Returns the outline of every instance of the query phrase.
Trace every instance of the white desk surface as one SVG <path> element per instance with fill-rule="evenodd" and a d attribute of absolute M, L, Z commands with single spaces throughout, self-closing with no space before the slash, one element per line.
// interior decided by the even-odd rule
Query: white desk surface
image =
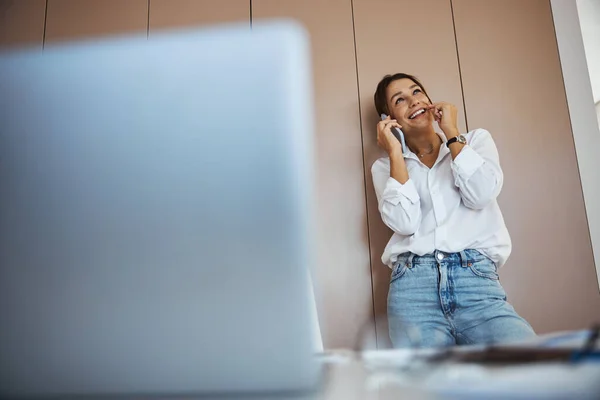
<path fill-rule="evenodd" d="M 305 400 L 352 400 L 453 399 L 521 399 L 526 400 L 545 399 L 573 399 L 600 400 L 600 361 L 585 362 L 580 364 L 550 363 L 523 364 L 509 367 L 495 367 L 472 364 L 446 363 L 428 364 L 422 360 L 422 355 L 433 354 L 435 350 L 404 349 L 400 350 L 376 350 L 359 353 L 343 350 L 326 352 L 323 358 L 325 366 L 323 385 L 318 393 L 294 398 Z M 589 335 L 587 331 L 559 332 L 540 336 L 521 345 L 549 348 L 580 349 Z M 468 351 L 469 348 L 461 347 L 456 349 Z"/>
<path fill-rule="evenodd" d="M 325 367 L 322 386 L 316 393 L 294 396 L 273 395 L 269 396 L 231 397 L 219 397 L 218 400 L 393 400 L 454 399 L 467 400 L 504 399 L 534 400 L 538 399 L 551 400 L 600 400 L 600 365 L 599 361 L 577 364 L 542 363 L 507 367 L 485 367 L 473 364 L 444 363 L 432 365 L 423 362 L 419 356 L 431 353 L 431 350 L 388 350 L 368 351 L 360 353 L 343 351 L 328 351 L 323 357 Z"/>
<path fill-rule="evenodd" d="M 508 367 L 487 367 L 471 364 L 441 364 L 434 366 L 428 365 L 415 359 L 415 351 L 407 350 L 366 351 L 362 356 L 351 353 L 329 355 L 325 383 L 322 392 L 311 398 L 317 400 L 348 400 L 369 399 L 385 400 L 454 398 L 459 399 L 583 399 L 596 400 L 600 399 L 600 361 L 585 363 L 576 366 L 556 363 L 523 365 Z"/>

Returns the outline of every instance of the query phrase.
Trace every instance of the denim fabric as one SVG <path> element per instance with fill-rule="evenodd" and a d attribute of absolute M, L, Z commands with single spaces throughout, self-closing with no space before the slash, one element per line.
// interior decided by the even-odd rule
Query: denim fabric
<path fill-rule="evenodd" d="M 536 335 L 530 325 L 516 313 L 514 309 L 506 300 L 506 294 L 499 281 L 496 266 L 491 260 L 476 250 L 466 250 L 459 253 L 446 253 L 439 251 L 423 256 L 406 253 L 399 256 L 392 273 L 388 298 L 388 314 L 390 338 L 394 347 L 440 347 L 465 344 L 504 343 L 529 338 Z"/>

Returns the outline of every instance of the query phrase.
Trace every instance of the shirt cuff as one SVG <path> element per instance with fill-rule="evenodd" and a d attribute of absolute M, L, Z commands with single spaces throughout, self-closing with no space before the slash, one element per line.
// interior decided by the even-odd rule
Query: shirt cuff
<path fill-rule="evenodd" d="M 469 178 L 484 164 L 484 159 L 471 147 L 466 144 L 463 148 L 453 161 L 452 164 L 452 168 L 459 176 L 465 180 Z"/>
<path fill-rule="evenodd" d="M 392 177 L 389 177 L 382 195 L 382 200 L 390 203 L 394 205 L 397 205 L 401 202 L 402 198 L 406 198 L 413 204 L 419 202 L 420 198 L 414 183 L 410 178 L 404 185 L 400 183 Z"/>

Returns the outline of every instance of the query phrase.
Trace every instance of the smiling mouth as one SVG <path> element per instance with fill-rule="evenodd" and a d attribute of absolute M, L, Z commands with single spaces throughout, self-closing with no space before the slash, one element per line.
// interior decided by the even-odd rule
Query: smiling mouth
<path fill-rule="evenodd" d="M 420 115 L 424 114 L 426 110 L 423 108 L 416 111 L 408 117 L 410 118 L 408 119 L 413 119 L 419 116 Z"/>

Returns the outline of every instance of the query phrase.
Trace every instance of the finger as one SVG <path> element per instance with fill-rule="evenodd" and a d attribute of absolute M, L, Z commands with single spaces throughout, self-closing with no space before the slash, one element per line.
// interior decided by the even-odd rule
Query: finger
<path fill-rule="evenodd" d="M 443 110 L 445 110 L 449 112 L 452 112 L 455 108 L 456 107 L 452 104 L 447 102 L 443 102 L 442 104 L 441 102 L 441 107 L 438 109 Z"/>
<path fill-rule="evenodd" d="M 394 126 L 389 126 L 388 129 L 386 129 L 383 131 L 388 138 L 393 137 L 395 137 L 395 134 L 392 130 L 392 129 L 397 128 L 401 129 L 401 126 L 397 124 Z"/>
<path fill-rule="evenodd" d="M 440 103 L 435 103 L 434 105 L 433 103 L 431 110 L 432 110 L 437 113 L 438 112 L 439 112 L 443 109 L 443 105 L 439 104 Z"/>
<path fill-rule="evenodd" d="M 388 114 L 388 116 L 386 116 L 386 118 L 380 120 L 379 123 L 384 123 L 392 119 L 391 118 Z"/>
<path fill-rule="evenodd" d="M 391 120 L 389 121 L 384 121 L 386 122 L 384 128 L 385 129 L 389 128 L 390 127 L 395 125 L 393 124 L 398 124 L 396 120 Z"/>
<path fill-rule="evenodd" d="M 383 127 L 387 126 L 390 122 L 398 122 L 394 119 L 393 121 L 389 116 L 387 118 L 379 122 L 378 125 Z"/>
<path fill-rule="evenodd" d="M 452 106 L 453 105 L 447 102 L 436 102 L 432 104 L 433 108 L 434 108 L 437 110 L 442 110 Z"/>
<path fill-rule="evenodd" d="M 438 120 L 439 118 L 439 111 L 433 107 L 429 109 L 429 111 L 434 118 L 434 119 Z"/>
<path fill-rule="evenodd" d="M 391 138 L 395 138 L 394 134 L 392 133 L 390 129 L 387 129 L 383 131 L 383 133 L 387 141 L 388 139 L 388 142 Z"/>

